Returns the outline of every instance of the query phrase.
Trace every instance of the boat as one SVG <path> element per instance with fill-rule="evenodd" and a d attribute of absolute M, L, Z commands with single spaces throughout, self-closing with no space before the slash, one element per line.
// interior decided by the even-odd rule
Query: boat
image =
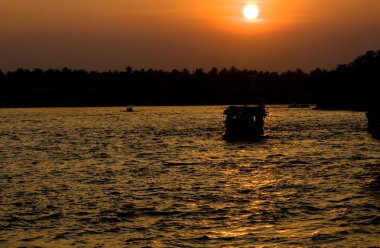
<path fill-rule="evenodd" d="M 380 110 L 372 110 L 368 112 L 367 111 L 366 115 L 368 122 L 368 130 L 372 135 L 375 138 L 380 138 Z"/>
<path fill-rule="evenodd" d="M 131 105 L 127 106 L 125 112 L 133 112 L 133 107 L 134 106 Z"/>
<path fill-rule="evenodd" d="M 310 106 L 309 104 L 297 103 L 292 103 L 287 107 L 292 108 L 309 108 Z"/>
<path fill-rule="evenodd" d="M 226 115 L 226 118 L 224 122 L 225 126 L 225 131 L 222 137 L 226 140 L 255 140 L 259 139 L 263 137 L 264 131 L 264 118 L 267 116 L 264 105 L 259 105 L 257 106 L 230 106 L 224 110 L 224 115 Z"/>

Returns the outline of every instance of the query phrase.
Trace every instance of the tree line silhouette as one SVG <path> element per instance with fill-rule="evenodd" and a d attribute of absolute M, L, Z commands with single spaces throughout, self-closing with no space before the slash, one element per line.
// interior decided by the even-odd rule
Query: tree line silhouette
<path fill-rule="evenodd" d="M 101 72 L 81 70 L 73 70 L 65 68 L 59 70 L 21 69 L 4 73 L 0 69 L 0 107 L 37 107 L 60 106 L 109 106 L 138 105 L 186 105 L 231 104 L 249 104 L 261 102 L 272 103 L 289 103 L 293 102 L 316 103 L 321 108 L 365 109 L 372 105 L 378 97 L 376 91 L 380 81 L 380 50 L 378 51 L 369 51 L 356 59 L 352 63 L 341 65 L 334 69 L 329 71 L 317 68 L 308 74 L 299 69 L 282 73 L 252 70 L 240 70 L 234 67 L 219 70 L 215 67 L 208 71 L 197 69 L 192 72 L 186 69 L 168 71 L 149 69 L 135 69 L 128 67 L 123 71 L 113 71 Z"/>

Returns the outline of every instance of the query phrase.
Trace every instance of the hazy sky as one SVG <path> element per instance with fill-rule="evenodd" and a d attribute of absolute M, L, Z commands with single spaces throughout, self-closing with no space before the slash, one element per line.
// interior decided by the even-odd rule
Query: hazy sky
<path fill-rule="evenodd" d="M 169 70 L 186 68 L 191 69 L 202 67 L 207 70 L 214 66 L 219 68 L 235 66 L 242 69 L 252 69 L 278 71 L 300 68 L 306 71 L 319 67 L 329 69 L 343 63 L 347 63 L 366 51 L 380 49 L 380 0 L 258 0 L 254 1 L 238 0 L 0 0 L 0 69 L 6 71 L 18 68 L 82 68 L 90 70 L 123 70 L 127 65 L 136 68 L 152 68 Z M 242 15 L 242 8 L 249 2 L 256 4 L 260 9 L 260 17 L 254 21 L 246 21 Z"/>

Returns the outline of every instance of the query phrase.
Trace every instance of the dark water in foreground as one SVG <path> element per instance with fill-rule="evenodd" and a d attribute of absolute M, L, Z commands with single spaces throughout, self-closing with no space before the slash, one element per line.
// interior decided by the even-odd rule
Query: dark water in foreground
<path fill-rule="evenodd" d="M 60 246 L 91 247 L 111 246 L 120 247 L 186 247 L 319 246 L 375 246 L 380 244 L 380 182 L 376 179 L 380 174 L 380 143 L 365 132 L 366 122 L 364 112 L 316 111 L 308 109 L 289 109 L 284 106 L 268 106 L 267 139 L 254 143 L 229 143 L 219 139 L 223 126 L 223 107 L 214 107 L 136 107 L 133 113 L 121 112 L 122 108 L 30 109 L 0 109 L 0 247 L 28 246 L 47 247 Z"/>

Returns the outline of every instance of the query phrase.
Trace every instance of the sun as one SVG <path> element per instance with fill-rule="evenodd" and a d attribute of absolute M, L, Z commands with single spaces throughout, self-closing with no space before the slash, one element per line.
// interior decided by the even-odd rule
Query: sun
<path fill-rule="evenodd" d="M 243 9 L 243 16 L 248 20 L 256 20 L 259 15 L 260 11 L 257 5 L 251 4 L 247 4 Z"/>

